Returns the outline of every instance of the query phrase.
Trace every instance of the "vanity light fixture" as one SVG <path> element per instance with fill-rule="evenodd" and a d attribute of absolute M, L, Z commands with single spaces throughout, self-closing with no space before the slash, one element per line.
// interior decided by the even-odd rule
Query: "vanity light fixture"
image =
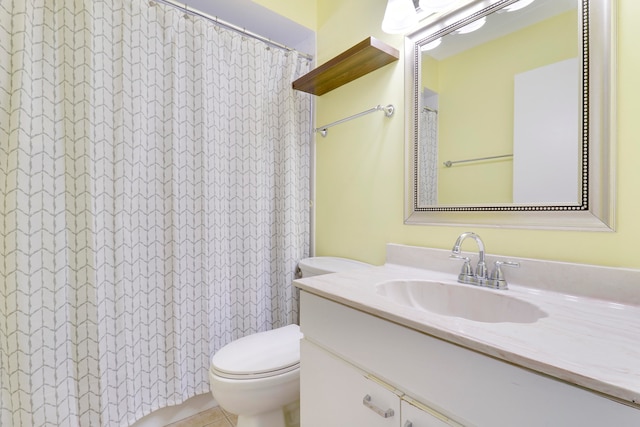
<path fill-rule="evenodd" d="M 481 28 L 486 22 L 486 17 L 483 17 L 479 19 L 468 24 L 463 27 L 459 28 L 458 30 L 454 31 L 454 33 L 459 34 L 467 34 L 477 30 Z"/>
<path fill-rule="evenodd" d="M 442 11 L 448 8 L 458 1 L 456 0 L 420 0 L 419 5 L 421 10 L 428 13 L 434 13 Z"/>
<path fill-rule="evenodd" d="M 500 10 L 500 12 L 504 11 L 511 12 L 516 11 L 522 9 L 526 7 L 535 1 L 536 0 L 520 0 L 505 7 Z"/>
<path fill-rule="evenodd" d="M 413 1 L 411 0 L 388 0 L 381 28 L 385 33 L 394 34 L 401 34 L 409 30 L 418 24 L 418 18 Z"/>

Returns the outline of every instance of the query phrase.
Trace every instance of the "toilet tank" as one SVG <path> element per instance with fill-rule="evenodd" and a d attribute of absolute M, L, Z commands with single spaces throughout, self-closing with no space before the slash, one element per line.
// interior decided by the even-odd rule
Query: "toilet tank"
<path fill-rule="evenodd" d="M 311 257 L 300 260 L 298 267 L 303 278 L 308 277 L 325 274 L 341 272 L 361 268 L 373 267 L 373 265 L 351 259 L 335 257 Z"/>

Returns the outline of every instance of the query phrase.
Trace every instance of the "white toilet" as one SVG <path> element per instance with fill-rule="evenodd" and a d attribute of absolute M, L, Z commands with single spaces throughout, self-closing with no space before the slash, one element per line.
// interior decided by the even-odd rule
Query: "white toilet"
<path fill-rule="evenodd" d="M 230 343 L 219 350 L 212 358 L 209 373 L 211 391 L 218 404 L 226 411 L 238 415 L 237 427 L 285 427 L 284 407 L 299 400 L 299 366 L 300 360 L 299 341 L 302 336 L 298 325 L 289 325 L 280 328 L 247 336 Z M 367 267 L 371 265 L 353 260 L 333 257 L 312 257 L 300 261 L 299 268 L 303 277 L 332 273 Z"/>

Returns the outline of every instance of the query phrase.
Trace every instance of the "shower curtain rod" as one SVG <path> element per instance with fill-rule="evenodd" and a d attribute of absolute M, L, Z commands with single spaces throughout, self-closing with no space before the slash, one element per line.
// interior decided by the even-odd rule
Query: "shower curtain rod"
<path fill-rule="evenodd" d="M 339 120 L 323 126 L 314 129 L 314 132 L 319 132 L 325 138 L 328 132 L 328 128 L 351 120 L 371 113 L 377 111 L 384 111 L 386 117 L 390 117 L 394 114 L 395 108 L 392 104 L 388 104 L 390 105 L 384 106 L 378 105 L 370 109 L 348 117 Z"/>
<path fill-rule="evenodd" d="M 187 5 L 173 0 L 150 0 L 149 3 L 152 7 L 156 3 L 164 4 L 181 10 L 188 14 L 197 16 L 208 20 L 228 29 L 258 40 L 277 48 L 292 52 L 297 52 L 300 56 L 309 60 L 313 59 L 313 55 L 306 54 L 282 44 L 250 31 L 203 12 L 193 8 L 191 8 Z"/>

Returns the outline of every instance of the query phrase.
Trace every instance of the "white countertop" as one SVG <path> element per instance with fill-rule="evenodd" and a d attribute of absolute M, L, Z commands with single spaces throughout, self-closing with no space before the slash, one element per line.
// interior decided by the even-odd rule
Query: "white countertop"
<path fill-rule="evenodd" d="M 486 289 L 487 292 L 507 293 L 509 296 L 535 304 L 549 315 L 532 323 L 486 323 L 438 314 L 398 304 L 376 293 L 376 284 L 391 280 L 431 280 L 456 286 L 473 286 L 457 284 L 457 274 L 446 272 L 389 263 L 382 266 L 296 280 L 295 285 L 301 289 L 430 335 L 514 364 L 594 391 L 640 409 L 640 305 L 622 303 L 613 299 L 601 299 L 590 296 L 579 296 L 511 283 L 506 291 Z M 507 276 L 512 271 L 504 271 Z"/>

